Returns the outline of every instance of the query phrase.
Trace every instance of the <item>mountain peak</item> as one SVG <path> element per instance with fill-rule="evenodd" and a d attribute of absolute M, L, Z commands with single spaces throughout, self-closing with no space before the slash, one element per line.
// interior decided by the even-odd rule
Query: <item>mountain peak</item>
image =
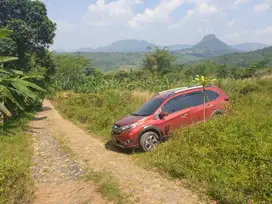
<path fill-rule="evenodd" d="M 235 52 L 236 50 L 220 40 L 213 34 L 205 35 L 201 42 L 194 46 L 194 48 L 199 49 L 217 50 L 218 51 L 220 50 L 225 52 L 226 53 Z"/>
<path fill-rule="evenodd" d="M 218 40 L 218 39 L 214 34 L 210 34 L 205 36 L 204 37 L 202 41 L 207 41 L 214 40 Z"/>

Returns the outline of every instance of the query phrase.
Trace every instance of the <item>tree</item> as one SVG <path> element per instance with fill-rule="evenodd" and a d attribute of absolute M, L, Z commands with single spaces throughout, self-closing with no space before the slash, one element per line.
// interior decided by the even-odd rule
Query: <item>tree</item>
<path fill-rule="evenodd" d="M 37 100 L 38 96 L 37 95 L 32 89 L 40 91 L 45 92 L 45 90 L 35 84 L 28 81 L 26 81 L 32 78 L 36 78 L 38 76 L 32 76 L 24 75 L 23 72 L 15 70 L 7 70 L 3 68 L 3 64 L 4 62 L 8 62 L 18 59 L 14 57 L 0 56 L 0 67 L 1 65 L 0 72 L 0 112 L 1 112 L 3 116 L 4 126 L 8 120 L 8 118 L 13 115 L 12 114 L 13 110 L 9 110 L 9 109 L 6 104 L 14 104 L 16 108 L 20 108 L 18 109 L 23 110 L 23 108 L 21 104 L 17 101 L 18 96 L 22 96 L 25 99 L 29 98 L 33 100 Z M 0 29 L 0 39 L 1 39 L 11 34 L 13 32 L 10 30 L 4 29 Z"/>
<path fill-rule="evenodd" d="M 164 74 L 171 71 L 173 64 L 175 60 L 175 56 L 171 55 L 171 54 L 168 50 L 164 49 L 160 49 L 157 47 L 155 51 L 149 50 L 149 52 L 145 54 L 143 61 L 143 68 L 148 70 L 153 73 L 156 72 L 162 74 Z"/>
<path fill-rule="evenodd" d="M 64 90 L 74 89 L 78 86 L 83 84 L 84 82 L 85 76 L 99 76 L 99 73 L 92 67 L 91 60 L 87 58 L 80 56 L 66 55 L 60 54 L 54 56 L 54 62 L 56 65 L 56 73 L 54 77 L 55 84 L 59 87 Z"/>
<path fill-rule="evenodd" d="M 44 57 L 46 53 L 45 50 L 49 45 L 53 43 L 53 39 L 55 35 L 56 25 L 48 18 L 46 9 L 45 4 L 40 1 L 36 0 L 0 0 L 1 9 L 0 16 L 0 27 L 4 27 L 14 31 L 9 37 L 1 41 L 0 48 L 0 54 L 14 56 L 18 57 L 18 61 L 16 61 L 16 67 L 28 72 L 31 66 L 28 66 L 29 58 L 33 53 L 37 54 L 40 58 Z"/>
<path fill-rule="evenodd" d="M 204 124 L 206 121 L 206 100 L 207 96 L 206 93 L 206 89 L 207 85 L 211 84 L 217 79 L 214 79 L 211 77 L 202 76 L 196 75 L 196 78 L 192 81 L 198 85 L 202 86 L 203 96 L 203 110 L 204 120 Z"/>

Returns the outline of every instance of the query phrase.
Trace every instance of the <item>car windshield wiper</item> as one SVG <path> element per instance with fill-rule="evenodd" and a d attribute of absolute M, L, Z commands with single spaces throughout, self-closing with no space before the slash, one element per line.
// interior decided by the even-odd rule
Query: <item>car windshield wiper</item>
<path fill-rule="evenodd" d="M 149 116 L 147 114 L 143 114 L 131 113 L 132 116 Z"/>

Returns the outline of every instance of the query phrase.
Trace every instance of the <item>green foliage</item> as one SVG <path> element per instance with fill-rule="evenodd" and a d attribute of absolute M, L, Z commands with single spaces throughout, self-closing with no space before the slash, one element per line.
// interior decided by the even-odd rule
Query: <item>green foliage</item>
<path fill-rule="evenodd" d="M 150 50 L 149 52 L 145 54 L 145 56 L 143 60 L 143 69 L 146 70 L 147 70 L 152 73 L 156 72 L 157 73 L 164 74 L 168 72 L 170 72 L 173 67 L 173 65 L 175 58 L 168 50 L 164 49 L 160 49 L 157 47 L 155 51 Z"/>
<path fill-rule="evenodd" d="M 26 72 L 30 71 L 29 60 L 34 53 L 40 59 L 46 59 L 45 50 L 49 45 L 53 43 L 53 39 L 55 35 L 56 25 L 48 18 L 46 9 L 45 4 L 40 1 L 22 0 L 0 0 L 1 9 L 0 16 L 0 26 L 14 31 L 5 39 L 0 41 L 0 55 L 8 55 L 18 57 L 19 60 L 14 63 L 9 63 L 9 67 L 10 66 L 14 68 L 23 70 Z M 41 62 L 37 59 L 37 63 Z M 42 62 L 40 66 L 44 66 Z"/>
<path fill-rule="evenodd" d="M 176 178 L 183 179 L 187 179 L 191 183 L 205 189 L 206 194 L 220 203 L 245 203 L 248 199 L 255 203 L 272 203 L 271 177 L 272 143 L 271 137 L 272 127 L 272 113 L 270 107 L 272 103 L 272 97 L 271 92 L 272 84 L 270 80 L 260 80 L 242 81 L 228 80 L 223 83 L 227 93 L 230 93 L 232 104 L 232 111 L 230 115 L 226 115 L 201 125 L 179 130 L 175 133 L 173 138 L 167 142 L 161 145 L 153 152 L 143 155 L 142 158 L 152 165 Z"/>
<path fill-rule="evenodd" d="M 132 112 L 143 103 L 146 99 L 151 96 L 147 93 L 147 97 L 138 97 L 136 91 L 134 94 L 127 91 L 123 92 L 114 90 L 109 90 L 102 93 L 96 94 L 77 94 L 70 92 L 57 94 L 54 100 L 54 105 L 63 113 L 70 119 L 77 122 L 81 124 L 85 127 L 90 131 L 96 134 L 106 141 L 109 137 L 109 128 L 117 118 L 121 118 L 125 114 Z"/>
<path fill-rule="evenodd" d="M 268 67 L 272 66 L 272 46 L 266 48 L 254 51 L 241 53 L 234 53 L 226 55 L 215 57 L 210 59 L 209 61 L 211 61 L 218 65 L 225 65 L 237 67 L 248 67 L 252 65 L 256 65 L 256 68 L 261 68 Z"/>
<path fill-rule="evenodd" d="M 23 131 L 26 127 L 26 123 L 29 119 L 21 119 L 13 122 L 7 132 L 6 132 L 0 128 L 0 186 L 0 203 L 30 203 L 32 199 L 32 190 L 31 186 L 33 186 L 32 180 L 30 175 L 31 155 L 31 150 L 29 144 L 29 136 Z"/>
<path fill-rule="evenodd" d="M 91 75 L 95 73 L 95 71 L 91 64 L 91 60 L 87 59 L 87 58 L 75 56 L 65 55 L 54 55 L 54 62 L 56 65 L 56 73 L 54 77 L 54 81 L 56 86 L 63 90 L 67 90 L 72 89 L 81 85 L 84 83 L 84 77 L 87 76 Z"/>
<path fill-rule="evenodd" d="M 141 65 L 142 60 L 144 56 L 144 53 L 103 53 L 83 52 L 79 52 L 77 53 L 73 53 L 70 55 L 81 56 L 91 59 L 94 66 L 105 72 L 118 70 L 119 69 L 131 69 L 129 68 L 135 69 L 139 68 Z"/>
<path fill-rule="evenodd" d="M 33 89 L 37 91 L 45 92 L 45 90 L 35 84 L 28 81 L 26 81 L 33 78 L 37 78 L 37 75 L 24 75 L 23 72 L 15 70 L 7 70 L 0 68 L 0 111 L 3 115 L 3 121 L 5 125 L 7 123 L 8 117 L 11 117 L 13 112 L 14 114 L 17 108 L 23 111 L 23 108 L 18 101 L 21 96 L 25 103 L 29 98 L 36 102 L 38 98 L 37 94 L 31 90 Z M 17 59 L 13 57 L 6 57 L 0 56 L 0 64 L 3 68 L 3 62 L 8 62 Z M 5 37 L 13 32 L 9 30 L 5 29 L 0 29 L 0 39 Z M 6 107 L 8 103 L 9 107 Z"/>
<path fill-rule="evenodd" d="M 220 203 L 245 203 L 248 199 L 255 203 L 271 203 L 271 170 L 272 142 L 271 138 L 272 126 L 272 114 L 271 109 L 272 101 L 271 90 L 272 86 L 271 79 L 263 79 L 238 80 L 230 79 L 220 80 L 220 85 L 231 98 L 232 108 L 231 114 L 209 121 L 204 125 L 198 125 L 188 128 L 178 130 L 170 140 L 162 144 L 153 152 L 139 155 L 140 159 L 146 163 L 163 171 L 175 178 L 184 179 L 189 183 L 199 187 L 205 193 Z M 93 133 L 99 136 L 106 142 L 110 136 L 110 128 L 114 121 L 134 111 L 145 101 L 153 95 L 146 92 L 132 91 L 110 90 L 105 90 L 95 94 L 91 93 L 82 93 L 76 94 L 72 92 L 66 92 L 57 94 L 54 101 L 55 105 L 65 116 L 81 125 Z M 178 86 L 169 81 L 169 86 Z"/>

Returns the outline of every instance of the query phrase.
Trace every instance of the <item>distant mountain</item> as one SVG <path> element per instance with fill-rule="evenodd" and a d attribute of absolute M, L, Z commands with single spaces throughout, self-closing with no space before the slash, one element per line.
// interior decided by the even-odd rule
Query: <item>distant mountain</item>
<path fill-rule="evenodd" d="M 156 46 L 155 44 L 142 40 L 131 39 L 129 40 L 123 40 L 117 41 L 107 46 L 99 47 L 95 49 L 91 48 L 81 48 L 72 52 L 97 52 L 116 53 L 135 52 L 144 52 L 148 51 L 148 48 L 150 48 L 154 49 Z M 162 46 L 158 46 L 160 49 L 167 47 L 170 51 L 174 51 L 188 48 L 192 47 L 192 45 L 184 44 L 185 45 L 179 44 L 175 44 L 177 45 Z"/>
<path fill-rule="evenodd" d="M 180 50 L 181 51 L 177 51 L 177 53 L 182 54 L 192 55 L 198 57 L 206 58 L 216 56 L 222 55 L 239 51 L 234 48 L 233 48 L 227 44 L 218 39 L 215 35 L 211 34 L 210 35 L 206 35 L 200 42 L 192 47 L 192 48 Z"/>
<path fill-rule="evenodd" d="M 264 44 L 258 43 L 246 42 L 248 43 L 243 43 L 231 46 L 234 48 L 238 50 L 248 52 L 248 51 L 252 51 L 265 48 L 266 47 L 267 47 L 269 46 Z"/>
<path fill-rule="evenodd" d="M 169 50 L 170 51 L 176 51 L 184 49 L 190 48 L 194 45 L 184 44 L 185 45 L 181 44 L 174 44 L 176 45 L 162 46 L 157 46 L 162 49 L 163 48 L 167 47 Z"/>
<path fill-rule="evenodd" d="M 146 52 L 150 46 L 151 49 L 152 48 L 156 47 L 156 45 L 143 40 L 139 40 L 132 39 L 128 40 L 123 40 L 117 41 L 107 46 L 101 47 L 95 48 L 97 49 L 87 48 L 82 48 L 77 50 L 77 52 L 97 52 L 116 53 L 137 52 Z"/>

